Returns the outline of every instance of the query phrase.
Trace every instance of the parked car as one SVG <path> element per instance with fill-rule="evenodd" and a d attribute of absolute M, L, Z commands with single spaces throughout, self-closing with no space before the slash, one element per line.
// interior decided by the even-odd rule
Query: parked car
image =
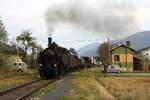
<path fill-rule="evenodd" d="M 107 65 L 109 66 L 104 66 L 103 73 L 117 73 L 126 72 L 126 68 L 121 68 L 120 66 L 116 65 Z"/>

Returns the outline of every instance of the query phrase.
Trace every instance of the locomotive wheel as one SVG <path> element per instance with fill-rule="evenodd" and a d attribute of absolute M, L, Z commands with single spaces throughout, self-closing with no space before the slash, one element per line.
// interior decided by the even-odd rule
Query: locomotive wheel
<path fill-rule="evenodd" d="M 43 79 L 47 79 L 47 78 L 44 73 L 44 71 L 40 71 L 40 77 Z"/>
<path fill-rule="evenodd" d="M 54 78 L 58 78 L 58 73 L 59 72 L 55 71 L 54 76 Z"/>

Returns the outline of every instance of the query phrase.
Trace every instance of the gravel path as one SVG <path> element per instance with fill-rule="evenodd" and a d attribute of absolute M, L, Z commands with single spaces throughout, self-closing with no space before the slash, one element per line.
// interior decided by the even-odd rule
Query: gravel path
<path fill-rule="evenodd" d="M 75 73 L 72 73 L 68 75 L 64 78 L 60 80 L 55 83 L 56 85 L 56 87 L 48 93 L 47 94 L 43 96 L 42 100 L 61 100 L 63 96 L 69 92 L 71 88 L 70 84 L 71 80 L 75 77 Z"/>

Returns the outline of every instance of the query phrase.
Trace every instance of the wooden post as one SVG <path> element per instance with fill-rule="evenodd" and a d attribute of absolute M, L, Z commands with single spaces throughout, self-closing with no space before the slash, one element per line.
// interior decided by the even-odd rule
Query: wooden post
<path fill-rule="evenodd" d="M 110 64 L 110 45 L 109 36 L 108 39 L 108 61 L 109 59 L 108 63 Z"/>
<path fill-rule="evenodd" d="M 85 67 L 85 73 L 86 71 L 87 64 Z"/>
<path fill-rule="evenodd" d="M 126 69 L 127 67 L 127 46 L 126 48 Z"/>
<path fill-rule="evenodd" d="M 18 39 L 17 42 L 17 63 L 19 60 L 19 48 L 18 43 L 19 45 Z"/>

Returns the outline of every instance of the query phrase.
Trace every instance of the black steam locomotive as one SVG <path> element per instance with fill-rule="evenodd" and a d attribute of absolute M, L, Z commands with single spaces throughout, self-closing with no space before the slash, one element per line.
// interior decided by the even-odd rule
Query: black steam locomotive
<path fill-rule="evenodd" d="M 40 73 L 41 78 L 51 78 L 55 77 L 60 76 L 68 72 L 73 69 L 76 69 L 78 62 L 78 57 L 70 52 L 70 51 L 63 47 L 58 46 L 54 41 L 52 44 L 52 38 L 48 38 L 48 48 L 47 48 L 40 52 L 38 59 L 38 62 L 40 66 L 39 71 L 39 75 Z"/>

